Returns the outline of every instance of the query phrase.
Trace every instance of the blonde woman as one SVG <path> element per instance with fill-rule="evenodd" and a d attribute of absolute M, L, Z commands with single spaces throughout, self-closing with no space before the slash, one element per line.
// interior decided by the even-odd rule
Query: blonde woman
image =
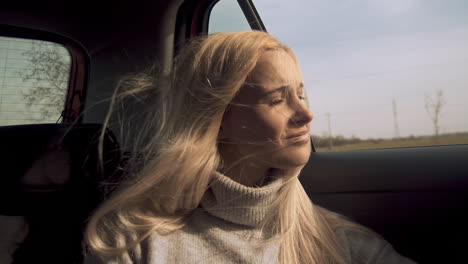
<path fill-rule="evenodd" d="M 291 49 L 264 32 L 248 31 L 217 34 L 191 41 L 177 56 L 170 74 L 156 81 L 152 77 L 140 75 L 130 83 L 138 87 L 126 93 L 134 96 L 139 90 L 153 95 L 154 101 L 148 104 L 147 117 L 136 142 L 142 143 L 135 158 L 126 169 L 127 177 L 91 217 L 85 234 L 88 253 L 86 261 L 90 263 L 283 263 L 414 263 L 395 252 L 391 246 L 376 234 L 314 205 L 307 196 L 298 179 L 302 167 L 307 163 L 311 151 L 310 126 L 313 116 L 308 105 L 303 80 L 297 59 Z"/>

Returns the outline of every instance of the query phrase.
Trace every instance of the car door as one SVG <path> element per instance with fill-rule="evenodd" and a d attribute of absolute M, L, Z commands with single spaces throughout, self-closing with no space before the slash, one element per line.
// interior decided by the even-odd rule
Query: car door
<path fill-rule="evenodd" d="M 390 149 L 313 153 L 309 162 L 302 173 L 301 180 L 312 201 L 319 205 L 347 216 L 359 223 L 369 227 L 381 234 L 402 254 L 420 263 L 462 263 L 464 259 L 464 238 L 468 233 L 468 229 L 465 224 L 468 219 L 468 169 L 467 165 L 468 145 L 420 147 Z"/>

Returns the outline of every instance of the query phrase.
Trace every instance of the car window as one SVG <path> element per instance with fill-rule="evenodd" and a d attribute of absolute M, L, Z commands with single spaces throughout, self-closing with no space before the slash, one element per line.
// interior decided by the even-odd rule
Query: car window
<path fill-rule="evenodd" d="M 315 147 L 320 151 L 332 151 L 433 145 L 468 144 L 468 88 L 468 2 L 461 0 L 446 1 L 442 0 L 427 1 L 413 0 L 382 1 L 368 0 L 358 0 L 354 1 L 302 0 L 281 1 L 277 0 L 254 0 L 255 6 L 269 32 L 293 48 L 299 59 L 304 75 L 312 110 L 316 113 L 312 128 Z"/>
<path fill-rule="evenodd" d="M 236 0 L 222 0 L 217 3 L 212 9 L 210 15 L 209 20 L 208 33 L 226 32 L 235 31 L 250 30 L 251 28 L 240 7 Z"/>
<path fill-rule="evenodd" d="M 6 37 L 0 37 L 0 125 L 9 125 L 39 123 L 54 123 L 58 121 L 64 108 L 68 87 L 71 65 L 71 57 L 69 51 L 63 46 L 56 43 L 45 41 Z"/>

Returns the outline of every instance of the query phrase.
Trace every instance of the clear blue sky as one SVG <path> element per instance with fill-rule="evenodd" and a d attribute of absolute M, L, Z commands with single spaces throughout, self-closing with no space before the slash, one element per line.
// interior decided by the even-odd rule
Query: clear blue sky
<path fill-rule="evenodd" d="M 372 137 L 391 137 L 395 135 L 392 101 L 395 97 L 397 109 L 399 132 L 401 136 L 433 134 L 433 127 L 425 108 L 425 95 L 434 97 L 436 89 L 443 90 L 445 103 L 441 113 L 441 132 L 451 132 L 468 131 L 468 1 L 464 0 L 262 0 L 253 0 L 268 31 L 293 48 L 298 56 L 302 67 L 312 109 L 316 116 L 312 126 L 313 133 L 320 135 L 328 132 L 326 113 L 330 113 L 332 133 L 365 138 Z M 247 25 L 232 8 L 238 8 L 235 0 L 221 0 L 218 8 L 214 10 L 212 31 L 238 30 L 247 29 Z"/>

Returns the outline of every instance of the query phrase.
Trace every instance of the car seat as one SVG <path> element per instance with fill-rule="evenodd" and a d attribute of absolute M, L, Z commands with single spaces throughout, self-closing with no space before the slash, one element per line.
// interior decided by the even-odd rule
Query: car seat
<path fill-rule="evenodd" d="M 0 135 L 1 145 L 0 158 L 2 173 L 0 188 L 0 220 L 13 219 L 27 223 L 18 232 L 26 234 L 24 240 L 17 245 L 9 245 L 10 249 L 2 249 L 4 253 L 14 247 L 11 258 L 12 263 L 82 263 L 82 238 L 86 221 L 92 211 L 103 198 L 106 188 L 100 183 L 118 178 L 120 173 L 119 166 L 121 155 L 119 146 L 111 131 L 106 130 L 104 135 L 102 167 L 98 157 L 98 143 L 102 126 L 98 124 L 82 124 L 73 126 L 62 124 L 42 124 L 38 125 L 0 126 Z M 9 229 L 8 225 L 0 223 L 0 229 Z M 8 246 L 5 240 L 1 245 Z"/>

